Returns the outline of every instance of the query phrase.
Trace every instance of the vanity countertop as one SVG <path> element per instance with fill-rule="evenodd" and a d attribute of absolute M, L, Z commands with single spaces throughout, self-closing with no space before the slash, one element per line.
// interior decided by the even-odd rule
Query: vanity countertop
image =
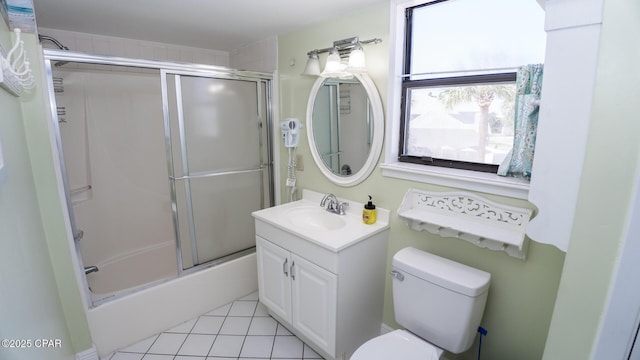
<path fill-rule="evenodd" d="M 300 200 L 256 211 L 251 214 L 255 219 L 266 223 L 334 252 L 340 251 L 358 242 L 383 231 L 389 229 L 389 210 L 377 207 L 377 222 L 369 225 L 362 223 L 362 211 L 364 203 L 355 202 L 339 198 L 337 200 L 349 202 L 345 215 L 334 214 L 327 212 L 319 205 L 324 195 L 310 190 L 303 190 L 303 198 Z"/>

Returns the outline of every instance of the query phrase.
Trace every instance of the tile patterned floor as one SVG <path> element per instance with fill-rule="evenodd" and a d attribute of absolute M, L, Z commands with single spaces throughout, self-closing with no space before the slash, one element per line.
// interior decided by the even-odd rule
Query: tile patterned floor
<path fill-rule="evenodd" d="M 257 292 L 245 297 L 135 344 L 102 358 L 102 360 L 208 360 L 253 359 L 290 360 L 323 359 L 319 355 L 275 320 L 269 316 L 265 307 L 257 301 Z"/>

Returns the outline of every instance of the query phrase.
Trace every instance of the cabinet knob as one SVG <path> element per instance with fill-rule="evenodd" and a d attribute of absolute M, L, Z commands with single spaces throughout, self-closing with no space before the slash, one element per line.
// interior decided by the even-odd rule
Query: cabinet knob
<path fill-rule="evenodd" d="M 294 270 L 295 262 L 294 260 L 291 265 L 290 271 L 291 273 L 292 280 L 295 280 Z"/>
<path fill-rule="evenodd" d="M 286 258 L 283 264 L 283 272 L 288 278 L 288 273 L 287 268 L 288 258 Z"/>

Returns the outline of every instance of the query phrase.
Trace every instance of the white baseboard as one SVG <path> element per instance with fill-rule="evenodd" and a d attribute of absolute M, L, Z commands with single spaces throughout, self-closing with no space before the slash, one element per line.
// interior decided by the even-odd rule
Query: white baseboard
<path fill-rule="evenodd" d="M 396 330 L 390 326 L 386 324 L 382 323 L 381 325 L 380 334 L 383 335 L 390 332 Z"/>
<path fill-rule="evenodd" d="M 98 354 L 97 350 L 94 344 L 91 348 L 78 353 L 76 355 L 75 359 L 78 360 L 100 360 Z"/>

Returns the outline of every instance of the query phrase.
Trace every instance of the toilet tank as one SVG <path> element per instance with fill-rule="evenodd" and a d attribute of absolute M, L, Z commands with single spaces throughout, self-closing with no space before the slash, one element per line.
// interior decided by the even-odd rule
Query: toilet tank
<path fill-rule="evenodd" d="M 490 274 L 486 272 L 410 247 L 401 250 L 394 255 L 392 264 L 394 309 L 396 321 L 408 330 L 435 345 L 456 354 L 467 351 L 472 345 L 484 311 L 490 282 Z"/>

